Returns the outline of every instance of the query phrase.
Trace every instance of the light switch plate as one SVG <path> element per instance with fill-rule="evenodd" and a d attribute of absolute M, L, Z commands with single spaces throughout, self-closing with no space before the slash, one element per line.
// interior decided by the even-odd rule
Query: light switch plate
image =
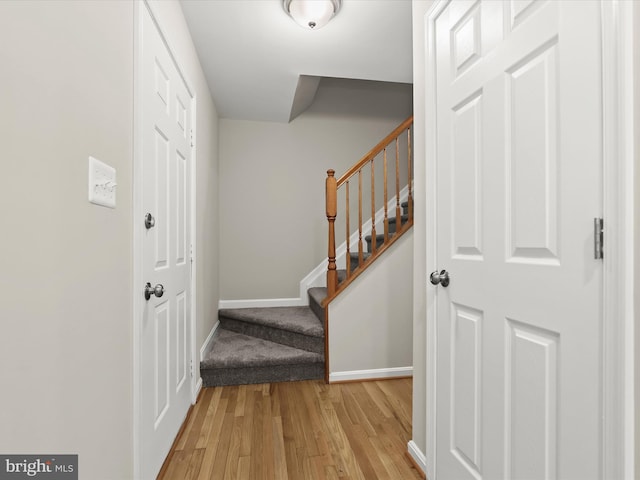
<path fill-rule="evenodd" d="M 110 166 L 93 157 L 89 157 L 89 173 L 88 198 L 91 203 L 111 208 L 116 208 L 116 169 Z"/>

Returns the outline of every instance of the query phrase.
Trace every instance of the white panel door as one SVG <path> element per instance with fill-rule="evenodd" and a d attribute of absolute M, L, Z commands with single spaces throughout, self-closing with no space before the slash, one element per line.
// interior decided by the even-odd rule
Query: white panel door
<path fill-rule="evenodd" d="M 595 479 L 601 477 L 601 374 L 602 262 L 593 258 L 593 219 L 601 215 L 602 137 L 600 31 L 600 4 L 595 1 L 520 0 L 490 1 L 451 0 L 434 22 L 435 49 L 437 169 L 436 260 L 438 268 L 450 272 L 450 286 L 436 286 L 437 319 L 436 470 L 438 480 L 487 479 Z"/>
<path fill-rule="evenodd" d="M 190 248 L 189 183 L 191 164 L 191 97 L 147 9 L 141 7 L 141 88 L 142 106 L 141 117 L 142 139 L 142 208 L 154 217 L 155 224 L 148 229 L 142 218 L 137 226 L 143 230 L 143 269 L 145 282 L 165 287 L 162 297 L 153 296 L 145 303 L 141 332 L 141 469 L 143 479 L 155 478 L 171 446 L 191 404 L 190 281 Z"/>

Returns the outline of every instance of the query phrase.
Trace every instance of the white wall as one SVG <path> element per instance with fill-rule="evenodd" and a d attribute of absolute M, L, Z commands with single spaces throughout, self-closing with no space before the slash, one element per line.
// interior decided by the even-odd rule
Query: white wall
<path fill-rule="evenodd" d="M 399 239 L 370 267 L 349 285 L 346 290 L 330 303 L 328 307 L 329 326 L 328 330 L 329 348 L 329 368 L 331 381 L 358 379 L 357 372 L 377 370 L 375 374 L 363 373 L 363 378 L 374 378 L 379 375 L 384 375 L 396 369 L 403 369 L 402 374 L 412 374 L 407 367 L 412 367 L 412 313 L 413 303 L 412 299 L 413 229 Z"/>
<path fill-rule="evenodd" d="M 286 298 L 299 297 L 299 281 L 327 257 L 327 225 L 324 194 L 326 171 L 333 167 L 338 177 L 412 113 L 411 85 L 381 86 L 375 82 L 348 82 L 323 79 L 313 105 L 289 124 L 221 119 L 220 124 L 220 248 L 223 253 L 220 260 L 220 295 L 223 300 Z"/>
<path fill-rule="evenodd" d="M 0 453 L 79 454 L 80 476 L 94 479 L 127 479 L 132 473 L 132 331 L 131 320 L 132 208 L 133 2 L 5 1 L 0 2 L 0 119 L 2 148 L 0 178 L 0 355 Z M 87 157 L 91 155 L 117 168 L 117 208 L 113 210 L 88 203 Z"/>
<path fill-rule="evenodd" d="M 426 392 L 426 284 L 427 277 L 426 264 L 427 238 L 426 222 L 427 218 L 426 205 L 426 178 L 425 161 L 427 153 L 425 134 L 426 123 L 425 98 L 425 15 L 433 2 L 429 0 L 413 0 L 413 63 L 414 85 L 414 159 L 415 168 L 414 224 L 413 281 L 413 364 L 414 368 L 413 387 L 413 407 L 412 440 L 423 454 L 427 454 L 426 423 L 426 411 L 427 407 Z"/>
<path fill-rule="evenodd" d="M 80 476 L 97 480 L 128 479 L 133 476 L 132 309 L 132 256 L 133 220 L 132 216 L 134 41 L 134 1 L 67 1 L 0 1 L 0 93 L 1 156 L 0 165 L 0 215 L 2 236 L 0 262 L 0 453 L 78 453 Z M 176 51 L 197 98 L 198 246 L 198 346 L 202 343 L 216 316 L 217 300 L 217 117 L 177 2 L 153 3 L 172 48 Z M 87 202 L 87 157 L 91 154 L 117 169 L 117 208 L 112 210 Z"/>

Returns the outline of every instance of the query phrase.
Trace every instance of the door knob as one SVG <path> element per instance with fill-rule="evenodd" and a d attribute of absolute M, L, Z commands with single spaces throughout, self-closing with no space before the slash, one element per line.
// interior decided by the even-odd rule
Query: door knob
<path fill-rule="evenodd" d="M 445 270 L 441 270 L 441 272 L 435 271 L 431 273 L 430 278 L 430 282 L 434 285 L 440 284 L 444 287 L 447 287 L 449 285 L 450 279 L 448 272 Z"/>
<path fill-rule="evenodd" d="M 149 282 L 147 282 L 145 287 L 145 291 L 144 293 L 146 301 L 150 299 L 152 295 L 154 295 L 159 298 L 163 296 L 164 292 L 164 288 L 162 284 L 158 284 L 154 287 L 153 288 Z"/>
<path fill-rule="evenodd" d="M 155 226 L 155 219 L 150 212 L 145 215 L 145 225 L 146 229 L 149 229 Z"/>

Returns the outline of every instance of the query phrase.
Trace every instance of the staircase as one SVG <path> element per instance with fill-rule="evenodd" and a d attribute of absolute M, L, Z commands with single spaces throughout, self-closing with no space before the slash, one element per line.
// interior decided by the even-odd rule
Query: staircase
<path fill-rule="evenodd" d="M 309 306 L 255 308 L 221 309 L 218 313 L 220 324 L 214 336 L 212 348 L 200 366 L 204 387 L 246 384 L 267 383 L 325 378 L 325 325 L 323 302 L 327 296 L 327 289 L 323 287 L 313 287 L 308 290 Z M 354 273 L 358 268 L 358 253 L 350 253 L 350 268 Z M 369 235 L 365 237 L 368 252 L 364 252 L 364 259 L 368 258 L 372 249 L 373 237 Z M 408 202 L 403 202 L 402 224 L 408 221 Z M 393 236 L 396 231 L 394 218 L 390 220 L 389 235 Z M 341 269 L 338 273 L 339 283 L 345 279 L 346 271 Z M 376 235 L 377 247 L 382 246 L 384 235 Z"/>
<path fill-rule="evenodd" d="M 307 292 L 310 306 L 227 309 L 220 309 L 218 315 L 220 324 L 214 335 L 212 348 L 201 363 L 200 369 L 204 387 L 230 385 L 264 383 L 327 378 L 325 356 L 327 352 L 325 306 L 335 298 L 413 225 L 411 130 L 414 117 L 409 117 L 340 178 L 336 179 L 333 170 L 329 170 L 326 182 L 326 209 L 329 231 L 327 287 L 310 288 Z M 346 237 L 345 270 L 338 270 L 336 260 L 335 220 L 339 216 L 346 220 Z M 351 250 L 350 211 L 357 207 L 357 238 L 355 251 Z M 363 237 L 363 208 L 371 210 L 371 235 Z M 400 151 L 405 149 L 407 165 L 405 176 L 401 176 Z M 408 200 L 401 204 L 400 184 L 408 185 Z M 363 177 L 370 171 L 370 179 L 364 182 L 370 185 L 370 193 L 363 196 Z M 389 178 L 394 180 L 395 194 L 389 204 L 388 192 Z M 347 204 L 341 208 L 338 204 L 338 192 L 343 192 Z M 376 203 L 376 188 L 383 193 L 382 206 Z M 355 203 L 350 204 L 350 181 L 354 188 Z M 381 170 L 375 178 L 376 165 Z M 364 207 L 364 197 L 368 197 L 367 203 Z M 406 147 L 400 147 L 400 139 Z M 376 228 L 384 234 L 377 234 Z"/>
<path fill-rule="evenodd" d="M 205 386 L 265 383 L 324 378 L 324 319 L 320 319 L 309 306 L 287 307 L 220 309 L 219 314 L 220 325 L 216 331 L 213 341 L 213 348 L 201 363 L 201 375 Z"/>

